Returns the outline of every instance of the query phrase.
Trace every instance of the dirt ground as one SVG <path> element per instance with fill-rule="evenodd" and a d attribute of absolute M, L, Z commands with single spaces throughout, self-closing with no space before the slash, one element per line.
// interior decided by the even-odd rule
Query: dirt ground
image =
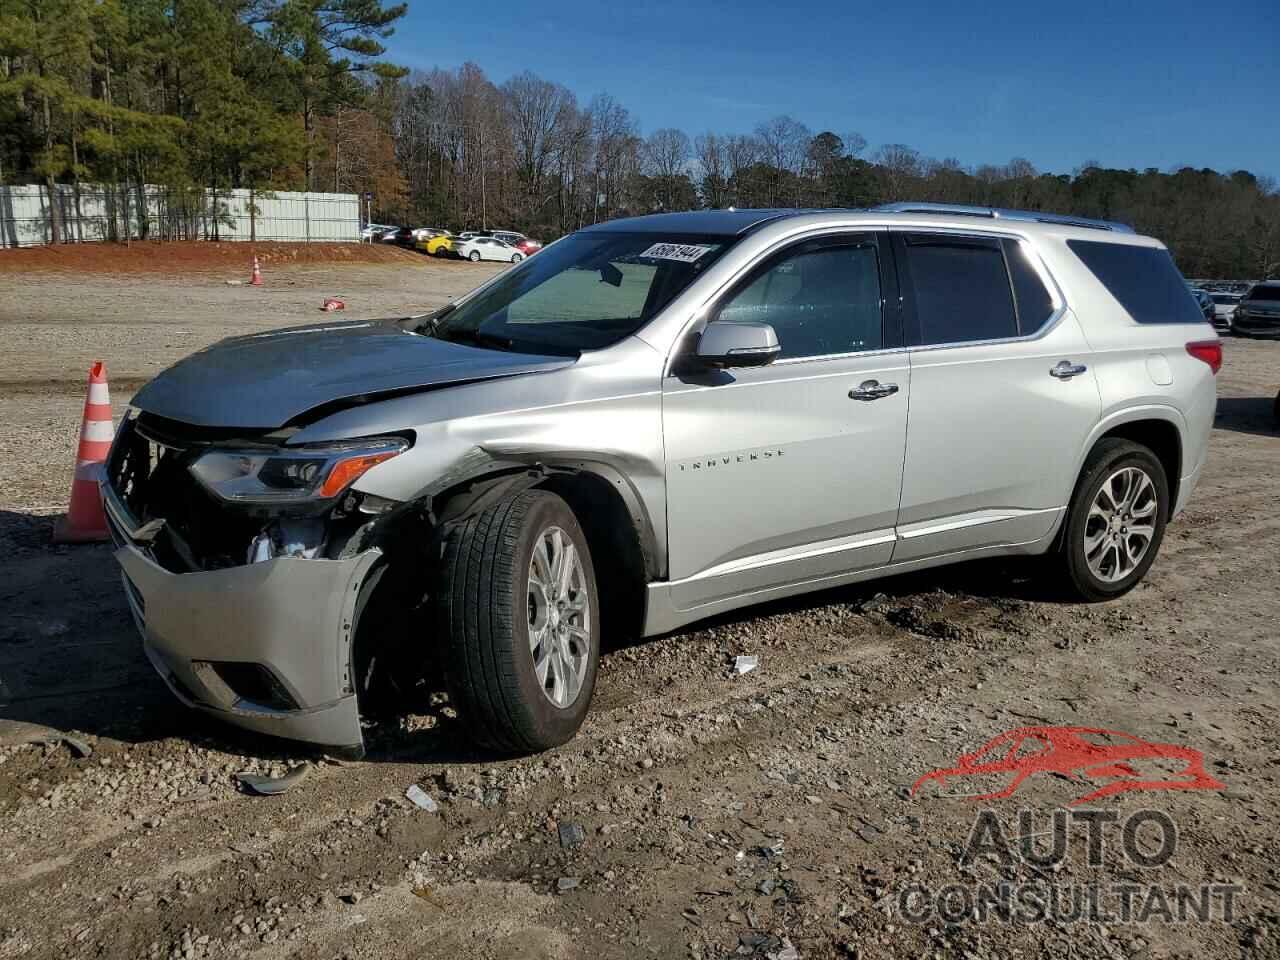
<path fill-rule="evenodd" d="M 606 645 L 593 709 L 580 736 L 556 752 L 512 761 L 474 752 L 447 705 L 372 731 L 370 756 L 359 762 L 328 761 L 234 732 L 176 705 L 143 658 L 107 547 L 51 547 L 52 516 L 65 506 L 87 366 L 106 359 L 117 413 L 142 382 L 182 355 L 226 335 L 317 319 L 324 296 L 345 298 L 351 318 L 429 309 L 491 275 L 493 268 L 397 255 L 389 263 L 275 262 L 260 289 L 224 282 L 248 279 L 242 261 L 186 272 L 0 269 L 0 610 L 0 717 L 74 730 L 94 752 L 83 758 L 65 744 L 4 746 L 13 729 L 0 720 L 0 957 L 508 958 L 687 957 L 1227 958 L 1280 956 L 1277 772 L 1280 761 L 1280 438 L 1269 413 L 1280 379 L 1280 343 L 1228 340 L 1210 463 L 1187 512 L 1171 527 L 1147 582 L 1122 600 L 1094 606 L 1057 603 L 1042 591 L 1034 564 L 978 563 L 842 589 L 742 613 L 632 646 Z M 1124 771 L 1064 769 L 1029 777 L 1010 798 L 979 803 L 973 795 L 1002 788 L 1010 774 L 908 790 L 918 778 L 1016 727 L 1096 726 L 1203 752 L 1212 789 L 1132 791 L 1089 801 L 1088 807 L 1124 817 L 1143 809 L 1167 815 L 1178 830 L 1172 857 L 1155 867 L 1124 855 L 1117 824 L 1100 866 L 1088 863 L 1085 831 L 1075 828 L 1057 866 L 961 855 L 980 810 L 993 809 L 1007 837 L 1046 836 L 1054 814 Z M 1238 884 L 1231 918 L 1057 918 L 1027 924 L 908 910 L 899 899 L 908 888 L 971 890 L 998 884 L 1132 885 L 1160 890 Z M 276 798 L 237 793 L 236 771 L 278 772 L 309 761 L 304 781 Z M 420 810 L 404 797 L 414 783 L 440 803 L 437 813 Z M 1183 766 L 1164 759 L 1143 774 L 1163 783 Z M 759 668 L 735 676 L 734 657 L 758 654 Z"/>

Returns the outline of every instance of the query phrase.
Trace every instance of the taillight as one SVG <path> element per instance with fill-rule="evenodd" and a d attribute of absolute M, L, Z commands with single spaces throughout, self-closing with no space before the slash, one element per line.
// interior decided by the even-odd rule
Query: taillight
<path fill-rule="evenodd" d="M 1186 350 L 1192 356 L 1208 364 L 1215 375 L 1220 371 L 1222 364 L 1222 346 L 1219 340 L 1190 342 L 1186 344 Z"/>

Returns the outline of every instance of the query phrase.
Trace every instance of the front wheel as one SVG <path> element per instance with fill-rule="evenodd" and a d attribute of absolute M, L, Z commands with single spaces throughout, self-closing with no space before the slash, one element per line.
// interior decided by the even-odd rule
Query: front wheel
<path fill-rule="evenodd" d="M 1102 439 L 1088 458 L 1072 499 L 1058 556 L 1066 584 L 1074 595 L 1089 601 L 1102 601 L 1123 595 L 1136 586 L 1150 568 L 1161 544 L 1170 509 L 1168 484 L 1162 464 L 1147 447 L 1117 438 Z"/>
<path fill-rule="evenodd" d="M 523 258 L 521 254 L 517 253 L 512 255 L 510 262 L 514 264 L 520 262 Z"/>
<path fill-rule="evenodd" d="M 481 254 L 477 251 L 472 251 L 469 255 L 469 259 L 473 262 L 477 262 L 481 260 Z"/>
<path fill-rule="evenodd" d="M 533 489 L 502 501 L 459 524 L 448 534 L 436 604 L 438 635 L 447 648 L 447 673 L 451 696 L 464 722 L 470 725 L 477 740 L 505 752 L 528 753 L 549 749 L 571 739 L 583 722 L 592 698 L 599 654 L 600 620 L 596 579 L 586 538 L 568 503 L 553 493 Z"/>

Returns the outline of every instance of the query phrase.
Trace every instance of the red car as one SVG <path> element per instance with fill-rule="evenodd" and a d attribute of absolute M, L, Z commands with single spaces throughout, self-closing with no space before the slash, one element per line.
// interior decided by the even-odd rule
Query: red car
<path fill-rule="evenodd" d="M 1226 786 L 1205 771 L 1203 753 L 1192 748 L 1146 741 L 1130 734 L 1106 729 L 1074 726 L 1033 726 L 1014 729 L 995 737 L 974 752 L 962 755 L 954 767 L 937 769 L 919 778 L 912 787 L 913 795 L 925 782 L 934 781 L 943 786 L 949 778 L 1010 773 L 1013 777 L 1003 790 L 978 796 L 973 799 L 986 800 L 1011 796 L 1023 780 L 1035 773 L 1055 773 L 1077 783 L 1093 780 L 1113 780 L 1070 802 L 1071 806 L 1127 791 L 1195 789 L 1223 790 Z M 1181 770 L 1162 778 L 1145 778 L 1133 767 L 1137 761 L 1159 761 L 1183 765 Z"/>
<path fill-rule="evenodd" d="M 527 257 L 541 250 L 543 245 L 538 241 L 525 237 L 515 243 L 514 246 L 523 254 Z"/>

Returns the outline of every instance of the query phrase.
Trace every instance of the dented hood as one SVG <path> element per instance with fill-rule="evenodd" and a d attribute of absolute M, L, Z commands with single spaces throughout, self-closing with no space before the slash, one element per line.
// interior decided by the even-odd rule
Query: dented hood
<path fill-rule="evenodd" d="M 176 363 L 145 385 L 132 399 L 132 405 L 152 414 L 198 426 L 276 429 L 318 407 L 385 394 L 556 369 L 574 363 L 572 358 L 524 354 L 484 349 L 405 332 L 393 321 L 357 321 L 296 327 L 225 339 Z"/>

